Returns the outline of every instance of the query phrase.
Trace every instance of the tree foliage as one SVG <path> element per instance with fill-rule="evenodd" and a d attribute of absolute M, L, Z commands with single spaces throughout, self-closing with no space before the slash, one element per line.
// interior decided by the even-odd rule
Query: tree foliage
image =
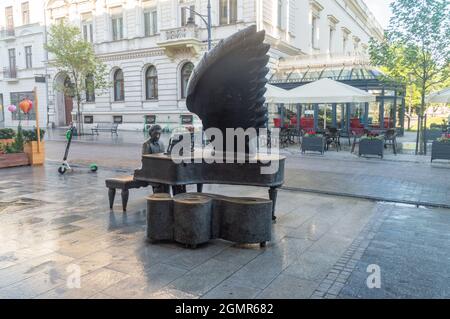
<path fill-rule="evenodd" d="M 390 21 L 389 26 L 385 33 L 385 40 L 381 42 L 371 41 L 370 50 L 371 61 L 375 66 L 380 66 L 387 75 L 412 87 L 408 88 L 406 93 L 413 92 L 412 98 L 416 103 L 421 105 L 421 114 L 424 110 L 424 96 L 432 91 L 449 84 L 450 58 L 450 16 L 448 0 L 396 0 L 391 5 L 393 15 Z"/>
<path fill-rule="evenodd" d="M 100 93 L 110 87 L 110 83 L 107 79 L 107 74 L 106 65 L 96 57 L 92 44 L 84 40 L 81 36 L 80 29 L 63 21 L 59 23 L 51 26 L 49 34 L 49 40 L 45 47 L 48 52 L 52 54 L 50 64 L 68 77 L 70 82 L 56 87 L 57 90 L 62 91 L 66 95 L 74 97 L 77 103 L 78 132 L 81 132 L 81 103 L 86 100 L 87 92 L 91 92 Z M 93 77 L 93 81 L 86 81 L 89 77 Z"/>
<path fill-rule="evenodd" d="M 372 40 L 369 49 L 372 64 L 381 67 L 387 75 L 407 85 L 407 94 L 419 105 L 418 110 L 419 115 L 423 116 L 425 109 L 425 96 L 435 90 L 450 84 L 449 78 L 450 72 L 450 13 L 448 0 L 395 0 L 391 5 L 393 15 L 386 31 L 384 41 L 380 42 Z M 423 124 L 419 123 L 419 131 Z"/>

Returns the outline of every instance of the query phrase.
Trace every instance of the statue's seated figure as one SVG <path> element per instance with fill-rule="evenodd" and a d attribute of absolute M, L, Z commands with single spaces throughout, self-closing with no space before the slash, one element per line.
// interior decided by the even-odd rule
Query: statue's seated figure
<path fill-rule="evenodd" d="M 165 148 L 164 143 L 160 140 L 162 129 L 160 125 L 154 125 L 150 128 L 149 133 L 150 137 L 143 143 L 142 150 L 142 155 L 150 154 L 165 153 Z M 169 185 L 164 184 L 160 184 L 153 187 L 153 193 L 170 193 L 170 189 Z M 187 191 L 185 185 L 174 185 L 172 188 L 173 194 L 183 193 Z"/>
<path fill-rule="evenodd" d="M 163 153 L 165 149 L 164 144 L 160 139 L 162 128 L 158 125 L 154 125 L 150 128 L 149 133 L 150 137 L 143 143 L 142 150 L 142 155 L 150 154 Z M 153 193 L 170 193 L 170 189 L 169 185 L 163 184 L 159 184 L 154 186 L 153 187 Z"/>

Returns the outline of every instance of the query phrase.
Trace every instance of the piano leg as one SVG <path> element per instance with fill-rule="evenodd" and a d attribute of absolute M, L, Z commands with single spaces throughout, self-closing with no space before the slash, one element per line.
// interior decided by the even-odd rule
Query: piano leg
<path fill-rule="evenodd" d="M 122 205 L 124 213 L 126 211 L 129 195 L 129 190 L 127 189 L 124 189 L 121 191 Z"/>
<path fill-rule="evenodd" d="M 108 193 L 110 208 L 111 209 L 113 209 L 114 199 L 115 199 L 116 189 L 114 188 L 109 188 Z"/>
<path fill-rule="evenodd" d="M 199 183 L 197 185 L 197 191 L 198 193 L 202 193 L 203 188 L 203 184 Z"/>
<path fill-rule="evenodd" d="M 277 195 L 277 187 L 270 187 L 269 192 L 269 199 L 272 200 L 273 205 L 272 206 L 272 220 L 275 221 L 276 221 L 275 210 Z"/>

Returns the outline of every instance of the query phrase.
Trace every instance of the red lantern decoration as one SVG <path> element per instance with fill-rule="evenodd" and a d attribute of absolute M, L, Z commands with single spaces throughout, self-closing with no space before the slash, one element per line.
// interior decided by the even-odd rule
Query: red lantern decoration
<path fill-rule="evenodd" d="M 19 106 L 22 111 L 26 114 L 28 114 L 31 110 L 33 106 L 33 102 L 32 101 L 28 99 L 25 99 L 19 103 Z"/>

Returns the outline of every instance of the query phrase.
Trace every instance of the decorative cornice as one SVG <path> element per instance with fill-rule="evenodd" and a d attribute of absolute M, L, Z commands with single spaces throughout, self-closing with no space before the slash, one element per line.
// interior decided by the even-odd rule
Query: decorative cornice
<path fill-rule="evenodd" d="M 310 0 L 309 3 L 311 7 L 312 10 L 318 13 L 324 9 L 324 8 L 320 3 L 315 0 Z"/>
<path fill-rule="evenodd" d="M 346 34 L 347 35 L 351 34 L 351 31 L 349 29 L 345 27 L 341 27 L 342 32 Z"/>
<path fill-rule="evenodd" d="M 339 23 L 340 21 L 333 15 L 329 14 L 327 17 L 330 23 L 335 25 Z"/>
<path fill-rule="evenodd" d="M 161 56 L 165 55 L 165 50 L 161 48 L 152 48 L 154 49 L 149 49 L 130 51 L 125 51 L 112 53 L 102 54 L 97 54 L 97 56 L 100 60 L 104 62 L 108 61 L 112 61 L 132 59 L 155 56 Z"/>
<path fill-rule="evenodd" d="M 286 42 L 276 38 L 266 33 L 265 37 L 265 41 L 269 44 L 270 44 L 272 48 L 276 49 L 284 53 L 291 55 L 304 55 L 304 52 L 303 52 L 298 48 L 291 45 Z"/>

